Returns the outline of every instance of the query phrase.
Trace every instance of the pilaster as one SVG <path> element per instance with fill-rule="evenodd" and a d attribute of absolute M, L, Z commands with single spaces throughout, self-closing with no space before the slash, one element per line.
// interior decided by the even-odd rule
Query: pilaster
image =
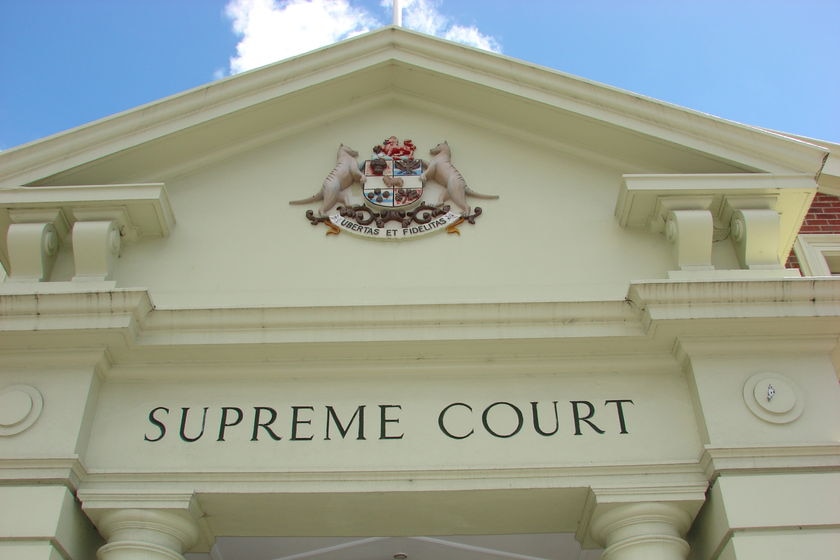
<path fill-rule="evenodd" d="M 708 500 L 691 531 L 690 538 L 692 543 L 691 560 L 763 560 L 769 558 L 828 558 L 827 551 L 840 549 L 840 510 L 837 506 L 840 501 L 840 473 L 828 471 L 821 472 L 786 469 L 767 474 L 744 471 L 738 474 L 725 474 L 718 477 L 709 492 Z"/>
<path fill-rule="evenodd" d="M 89 560 L 102 543 L 101 538 L 79 507 L 71 492 L 61 484 L 37 484 L 0 485 L 0 558 L 35 560 Z"/>

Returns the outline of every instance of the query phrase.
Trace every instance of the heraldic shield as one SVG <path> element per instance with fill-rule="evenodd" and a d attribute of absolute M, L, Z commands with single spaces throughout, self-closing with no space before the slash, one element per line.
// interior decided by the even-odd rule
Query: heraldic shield
<path fill-rule="evenodd" d="M 411 210 L 420 205 L 423 192 L 421 176 L 424 170 L 423 162 L 413 157 L 415 147 L 411 140 L 404 140 L 402 144 L 393 135 L 380 146 L 375 146 L 371 159 L 365 160 L 362 166 L 365 177 L 363 192 L 365 205 L 374 210 Z"/>
<path fill-rule="evenodd" d="M 451 152 L 447 142 L 442 142 L 429 151 L 432 157 L 429 162 L 414 157 L 415 145 L 411 139 L 400 140 L 395 136 L 390 136 L 380 144 L 374 146 L 368 159 L 358 160 L 359 153 L 346 145 L 340 144 L 334 168 L 326 177 L 319 192 L 305 199 L 289 201 L 294 205 L 321 202 L 319 210 L 306 210 L 306 217 L 312 225 L 324 224 L 328 229 L 325 235 L 337 235 L 342 231 L 367 238 L 393 240 L 414 238 L 438 231 L 461 235 L 458 226 L 464 222 L 472 224 L 482 212 L 479 206 L 471 209 L 467 201 L 467 196 L 496 200 L 497 195 L 485 195 L 469 189 L 462 175 L 451 163 Z M 362 204 L 358 199 L 358 192 L 353 187 L 361 183 Z M 432 184 L 428 193 L 423 191 L 428 179 Z M 446 201 L 452 201 L 458 208 L 451 207 Z"/>

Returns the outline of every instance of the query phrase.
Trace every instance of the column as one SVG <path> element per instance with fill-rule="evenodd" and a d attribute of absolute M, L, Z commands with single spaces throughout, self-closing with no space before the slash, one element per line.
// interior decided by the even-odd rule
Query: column
<path fill-rule="evenodd" d="M 190 549 L 198 539 L 199 534 L 197 524 L 189 513 L 163 510 L 119 509 L 104 513 L 97 524 L 101 534 L 107 539 L 108 543 L 99 549 L 97 556 L 100 560 L 184 560 L 183 552 Z"/>
<path fill-rule="evenodd" d="M 689 545 L 683 538 L 691 523 L 691 515 L 679 506 L 665 503 L 651 502 L 617 505 L 598 514 L 592 522 L 591 534 L 605 549 L 601 560 L 685 560 L 690 550 Z"/>

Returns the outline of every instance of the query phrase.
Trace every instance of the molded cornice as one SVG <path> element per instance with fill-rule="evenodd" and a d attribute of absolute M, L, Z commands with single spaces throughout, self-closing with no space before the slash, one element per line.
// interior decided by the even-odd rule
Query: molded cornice
<path fill-rule="evenodd" d="M 744 170 L 803 173 L 818 177 L 830 150 L 816 144 L 724 120 L 506 57 L 459 45 L 392 26 L 294 58 L 206 85 L 0 154 L 0 187 L 29 184 L 140 145 L 255 108 L 274 100 L 333 82 L 358 99 L 385 91 L 409 93 L 447 105 L 457 96 L 476 100 L 475 91 L 501 96 L 505 103 L 522 102 L 535 106 L 538 111 L 558 111 L 596 123 L 710 156 Z M 311 103 L 331 103 L 335 101 L 313 97 Z M 325 105 L 318 107 L 316 113 L 334 109 Z"/>
<path fill-rule="evenodd" d="M 773 281 L 721 282 L 650 282 L 631 285 L 626 301 L 601 302 L 366 306 L 303 308 L 156 310 L 146 290 L 122 290 L 61 293 L 58 287 L 39 286 L 39 293 L 0 295 L 0 353 L 16 355 L 25 350 L 51 350 L 45 357 L 81 346 L 104 349 L 113 365 L 241 363 L 296 363 L 299 368 L 353 367 L 357 358 L 367 371 L 399 369 L 410 372 L 414 363 L 431 372 L 438 366 L 456 363 L 467 369 L 474 366 L 491 375 L 495 368 L 508 368 L 513 363 L 536 372 L 549 363 L 554 372 L 567 368 L 578 371 L 585 359 L 587 369 L 612 368 L 620 361 L 623 367 L 668 368 L 657 356 L 676 366 L 684 340 L 750 341 L 762 336 L 762 344 L 775 345 L 774 341 L 813 340 L 826 352 L 840 336 L 840 282 L 830 279 L 798 279 Z"/>

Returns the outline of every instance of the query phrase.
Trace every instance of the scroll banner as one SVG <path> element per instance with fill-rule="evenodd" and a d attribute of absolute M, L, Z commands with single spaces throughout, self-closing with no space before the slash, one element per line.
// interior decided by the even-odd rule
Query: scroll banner
<path fill-rule="evenodd" d="M 367 225 L 359 224 L 352 220 L 342 216 L 338 213 L 330 214 L 331 223 L 342 230 L 354 235 L 369 238 L 387 240 L 394 240 L 418 237 L 443 230 L 456 223 L 462 218 L 460 214 L 451 211 L 443 215 L 432 219 L 427 223 L 413 223 L 406 227 L 394 221 L 386 222 L 384 227 L 379 227 L 374 223 Z"/>

